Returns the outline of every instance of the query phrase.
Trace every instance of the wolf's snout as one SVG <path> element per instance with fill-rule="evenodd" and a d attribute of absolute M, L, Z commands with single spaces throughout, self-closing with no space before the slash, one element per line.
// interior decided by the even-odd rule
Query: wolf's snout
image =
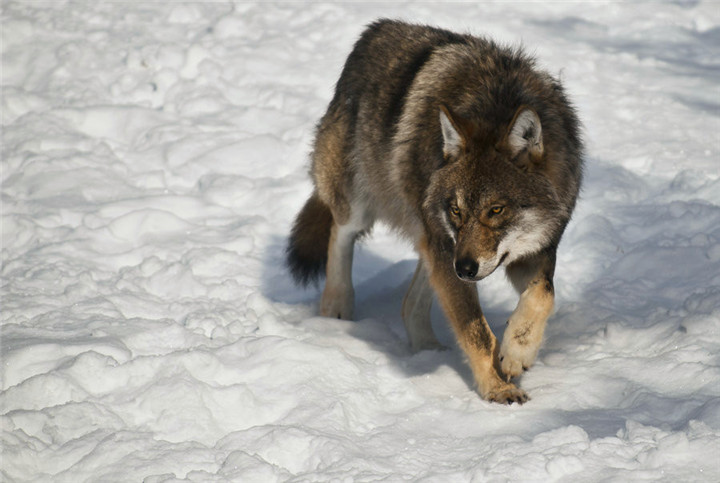
<path fill-rule="evenodd" d="M 457 274 L 461 279 L 470 281 L 474 281 L 476 276 L 478 272 L 479 265 L 475 260 L 468 258 L 463 259 L 455 261 L 455 269 Z"/>

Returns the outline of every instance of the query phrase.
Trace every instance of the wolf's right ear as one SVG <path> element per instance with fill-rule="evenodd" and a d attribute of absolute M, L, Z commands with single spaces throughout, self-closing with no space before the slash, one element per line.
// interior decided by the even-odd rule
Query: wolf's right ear
<path fill-rule="evenodd" d="M 517 111 L 511 123 L 506 139 L 509 147 L 513 156 L 516 156 L 526 150 L 533 158 L 540 158 L 544 152 L 541 122 L 536 112 L 531 108 L 522 105 Z"/>
<path fill-rule="evenodd" d="M 465 140 L 462 134 L 461 127 L 454 119 L 448 108 L 444 105 L 441 105 L 439 115 L 441 128 L 443 139 L 443 153 L 445 157 L 451 156 L 456 157 L 461 151 L 465 144 Z"/>

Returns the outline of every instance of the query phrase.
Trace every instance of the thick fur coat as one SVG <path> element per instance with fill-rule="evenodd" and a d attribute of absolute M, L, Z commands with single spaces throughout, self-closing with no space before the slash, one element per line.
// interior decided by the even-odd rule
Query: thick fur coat
<path fill-rule="evenodd" d="M 575 205 L 582 178 L 582 149 L 578 120 L 558 80 L 536 68 L 534 61 L 519 49 L 502 47 L 489 40 L 424 26 L 381 19 L 362 34 L 348 58 L 327 111 L 318 125 L 311 167 L 315 190 L 295 221 L 288 247 L 288 264 L 294 277 L 304 284 L 325 273 L 327 279 L 320 305 L 321 315 L 351 319 L 354 299 L 350 274 L 354 240 L 381 219 L 413 242 L 421 258 L 403 305 L 403 318 L 413 350 L 438 347 L 429 319 L 431 295 L 434 291 L 470 363 L 482 397 L 499 402 L 524 402 L 528 397 L 508 380 L 533 364 L 554 299 L 553 278 L 557 247 Z M 521 296 L 510 319 L 500 348 L 480 309 L 475 284 L 501 265 Z"/>

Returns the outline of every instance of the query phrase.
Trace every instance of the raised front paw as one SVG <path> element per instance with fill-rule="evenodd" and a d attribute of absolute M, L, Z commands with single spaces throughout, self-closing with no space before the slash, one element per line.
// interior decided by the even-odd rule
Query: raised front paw
<path fill-rule="evenodd" d="M 529 400 L 529 398 L 523 390 L 510 383 L 508 383 L 488 393 L 485 397 L 488 401 L 504 404 L 510 404 L 515 403 L 522 404 Z"/>
<path fill-rule="evenodd" d="M 501 370 L 508 380 L 521 374 L 525 370 L 529 369 L 534 363 L 539 348 L 539 344 L 529 343 L 520 343 L 517 338 L 509 337 L 506 332 L 499 354 L 499 359 Z"/>

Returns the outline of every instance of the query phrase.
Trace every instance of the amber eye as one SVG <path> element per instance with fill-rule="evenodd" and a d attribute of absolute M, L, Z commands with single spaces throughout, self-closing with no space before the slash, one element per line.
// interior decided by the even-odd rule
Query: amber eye
<path fill-rule="evenodd" d="M 497 215 L 503 212 L 504 208 L 503 206 L 495 206 L 490 209 L 490 214 L 493 215 Z"/>
<path fill-rule="evenodd" d="M 449 210 L 452 215 L 458 217 L 460 216 L 460 210 L 457 206 L 453 205 L 451 205 Z"/>

